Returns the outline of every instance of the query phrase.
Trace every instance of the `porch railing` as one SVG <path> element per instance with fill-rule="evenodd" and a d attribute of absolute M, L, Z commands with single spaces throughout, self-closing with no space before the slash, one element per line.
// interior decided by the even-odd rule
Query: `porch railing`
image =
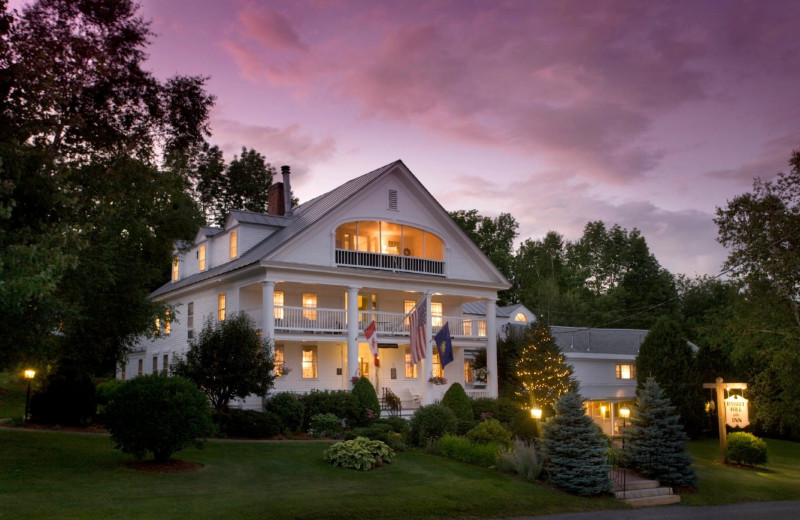
<path fill-rule="evenodd" d="M 347 329 L 347 311 L 342 309 L 293 307 L 291 306 L 274 307 L 275 331 L 292 332 L 346 333 Z M 362 332 L 374 319 L 379 337 L 408 337 L 409 327 L 407 315 L 402 313 L 371 311 L 358 311 L 358 329 Z M 460 316 L 434 316 L 432 334 L 437 333 L 445 322 L 449 323 L 451 336 L 462 338 L 482 338 L 486 336 L 486 320 Z M 251 317 L 257 328 L 263 328 L 261 307 L 253 307 L 242 310 Z"/>
<path fill-rule="evenodd" d="M 444 261 L 412 257 L 360 251 L 335 249 L 335 258 L 337 265 L 360 267 L 392 271 L 398 271 L 433 275 L 444 276 Z"/>

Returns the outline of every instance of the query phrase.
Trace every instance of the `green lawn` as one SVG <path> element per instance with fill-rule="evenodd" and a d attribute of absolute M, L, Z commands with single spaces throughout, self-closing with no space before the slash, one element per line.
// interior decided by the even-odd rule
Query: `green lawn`
<path fill-rule="evenodd" d="M 695 466 L 699 480 L 698 493 L 691 495 L 683 495 L 681 503 L 685 505 L 707 505 L 757 501 L 797 500 L 800 495 L 800 443 L 767 439 L 769 462 L 764 468 L 752 469 L 720 465 L 719 439 L 690 442 L 689 453 L 695 460 Z"/>
<path fill-rule="evenodd" d="M 322 461 L 325 442 L 240 442 L 210 441 L 204 450 L 186 450 L 177 457 L 206 465 L 194 473 L 156 474 L 137 472 L 124 465 L 132 459 L 114 450 L 108 437 L 77 434 L 0 430 L 0 518 L 97 519 L 175 518 L 300 519 L 337 518 L 352 520 L 378 518 L 410 520 L 420 518 L 478 518 L 540 514 L 625 507 L 613 499 L 583 499 L 551 490 L 536 483 L 518 480 L 491 470 L 465 465 L 438 457 L 415 453 L 400 453 L 392 464 L 366 473 L 334 467 Z"/>

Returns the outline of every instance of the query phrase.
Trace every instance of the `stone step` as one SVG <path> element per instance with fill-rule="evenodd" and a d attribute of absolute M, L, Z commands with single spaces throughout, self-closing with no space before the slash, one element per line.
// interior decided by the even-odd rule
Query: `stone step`
<path fill-rule="evenodd" d="M 654 488 L 634 489 L 629 489 L 625 491 L 615 491 L 614 494 L 617 499 L 627 499 L 651 497 L 672 495 L 673 493 L 671 487 L 658 487 Z"/>
<path fill-rule="evenodd" d="M 644 507 L 666 505 L 678 503 L 680 502 L 680 495 L 663 495 L 665 496 L 647 497 L 625 499 L 625 502 L 635 508 Z"/>
<path fill-rule="evenodd" d="M 659 482 L 655 480 L 651 480 L 632 478 L 628 477 L 625 483 L 625 487 L 629 490 L 640 489 L 645 489 L 656 488 L 660 486 Z M 622 482 L 616 482 L 615 484 L 614 491 L 622 490 Z"/>

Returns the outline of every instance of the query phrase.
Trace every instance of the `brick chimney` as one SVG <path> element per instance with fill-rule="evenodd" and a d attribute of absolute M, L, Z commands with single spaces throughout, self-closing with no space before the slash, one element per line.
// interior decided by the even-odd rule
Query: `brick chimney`
<path fill-rule="evenodd" d="M 285 214 L 284 187 L 283 183 L 278 182 L 271 185 L 268 191 L 268 209 L 267 207 L 268 214 L 273 215 L 281 216 Z"/>

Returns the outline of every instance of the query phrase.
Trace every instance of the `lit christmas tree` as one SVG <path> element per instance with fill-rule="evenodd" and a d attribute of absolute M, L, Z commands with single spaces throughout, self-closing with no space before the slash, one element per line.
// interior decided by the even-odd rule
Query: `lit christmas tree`
<path fill-rule="evenodd" d="M 546 415 L 551 415 L 555 402 L 563 395 L 572 391 L 577 392 L 578 384 L 572 374 L 572 367 L 566 363 L 566 359 L 556 343 L 553 339 L 549 328 L 538 321 L 530 325 L 523 336 L 525 343 L 519 359 L 516 364 L 516 375 L 518 386 L 515 393 L 518 400 L 527 404 L 540 406 L 544 410 L 551 411 Z"/>

